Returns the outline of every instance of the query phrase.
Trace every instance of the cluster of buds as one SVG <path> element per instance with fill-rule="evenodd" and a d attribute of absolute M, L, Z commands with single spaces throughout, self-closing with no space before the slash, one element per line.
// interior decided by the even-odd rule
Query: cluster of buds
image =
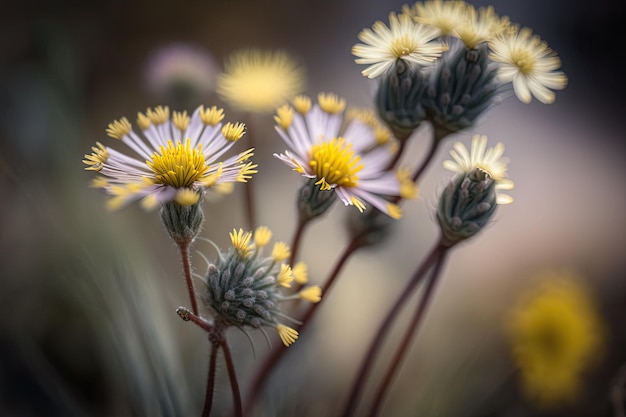
<path fill-rule="evenodd" d="M 299 263 L 292 267 L 284 262 L 290 255 L 290 248 L 284 242 L 276 242 L 273 246 L 270 256 L 264 257 L 261 250 L 270 243 L 272 233 L 267 227 L 261 226 L 254 233 L 234 230 L 230 235 L 232 246 L 227 252 L 220 252 L 216 263 L 209 264 L 205 277 L 206 286 L 201 298 L 216 320 L 224 327 L 235 326 L 245 331 L 247 326 L 264 331 L 262 327 L 271 327 L 275 329 L 285 345 L 290 346 L 298 337 L 298 331 L 280 322 L 279 318 L 298 323 L 282 311 L 280 307 L 281 302 L 300 299 L 314 303 L 321 301 L 321 288 L 317 286 L 309 286 L 294 294 L 284 295 L 282 289 L 291 288 L 293 282 L 303 285 L 307 282 L 307 270 L 305 264 Z"/>

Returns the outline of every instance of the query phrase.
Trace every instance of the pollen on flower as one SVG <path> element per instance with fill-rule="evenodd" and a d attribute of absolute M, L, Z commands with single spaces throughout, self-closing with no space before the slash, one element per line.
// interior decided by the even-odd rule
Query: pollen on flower
<path fill-rule="evenodd" d="M 259 166 L 250 162 L 245 164 L 241 167 L 241 168 L 237 176 L 236 181 L 239 182 L 247 182 L 248 179 L 252 178 L 252 175 L 258 173 L 258 169 L 255 169 Z"/>
<path fill-rule="evenodd" d="M 184 132 L 189 124 L 190 120 L 190 118 L 187 113 L 187 111 L 180 112 L 174 111 L 172 117 L 172 121 L 175 126 L 182 132 Z"/>
<path fill-rule="evenodd" d="M 170 111 L 168 106 L 157 106 L 154 110 L 149 108 L 147 109 L 146 114 L 149 119 L 156 125 L 160 125 L 165 123 L 169 119 Z"/>
<path fill-rule="evenodd" d="M 402 217 L 402 213 L 401 208 L 397 205 L 392 203 L 388 203 L 387 205 L 387 209 L 389 216 L 396 220 Z"/>
<path fill-rule="evenodd" d="M 311 147 L 311 157 L 309 165 L 319 180 L 322 189 L 331 189 L 330 184 L 334 184 L 344 187 L 356 187 L 358 180 L 357 174 L 363 167 L 360 156 L 354 154 L 351 143 L 347 143 L 343 138 L 335 138 L 332 140 L 324 143 L 316 144 Z"/>
<path fill-rule="evenodd" d="M 291 255 L 290 248 L 283 242 L 276 242 L 273 247 L 272 252 L 272 257 L 276 262 L 280 262 L 287 259 Z"/>
<path fill-rule="evenodd" d="M 288 105 L 283 105 L 277 109 L 276 113 L 277 113 L 274 117 L 274 119 L 279 126 L 285 130 L 290 126 L 293 120 L 293 109 Z"/>
<path fill-rule="evenodd" d="M 140 129 L 143 131 L 147 130 L 150 127 L 151 123 L 150 118 L 140 112 L 138 112 L 137 117 L 137 123 Z"/>
<path fill-rule="evenodd" d="M 278 333 L 281 340 L 285 346 L 289 346 L 297 340 L 298 336 L 298 332 L 291 328 L 282 324 L 277 324 L 276 329 Z"/>
<path fill-rule="evenodd" d="M 260 226 L 255 230 L 254 235 L 254 244 L 259 248 L 266 246 L 272 238 L 272 232 L 268 227 L 264 226 Z"/>
<path fill-rule="evenodd" d="M 294 280 L 293 274 L 290 266 L 285 264 L 281 264 L 280 269 L 280 271 L 277 277 L 277 281 L 279 285 L 284 287 L 286 288 L 290 288 L 291 284 Z"/>
<path fill-rule="evenodd" d="M 82 162 L 88 166 L 84 170 L 100 171 L 103 167 L 103 165 L 109 157 L 109 154 L 105 146 L 100 143 L 101 142 L 96 142 L 96 146 L 92 147 L 93 153 L 84 155 L 85 158 Z"/>
<path fill-rule="evenodd" d="M 103 188 L 107 186 L 108 184 L 108 180 L 103 176 L 99 176 L 95 178 L 94 178 L 91 183 L 91 187 L 98 188 Z"/>
<path fill-rule="evenodd" d="M 321 109 L 326 112 L 332 114 L 340 113 L 345 109 L 346 103 L 344 99 L 339 97 L 334 94 L 330 94 L 320 93 L 318 96 L 318 103 Z"/>
<path fill-rule="evenodd" d="M 391 53 L 397 58 L 401 58 L 405 56 L 409 55 L 417 50 L 418 46 L 417 42 L 412 38 L 406 35 L 400 37 L 395 39 L 391 42 L 390 49 Z"/>
<path fill-rule="evenodd" d="M 350 199 L 350 201 L 354 207 L 355 207 L 362 213 L 364 212 L 365 208 L 366 208 L 364 203 L 360 200 L 357 198 L 353 196 L 351 196 Z"/>
<path fill-rule="evenodd" d="M 298 95 L 293 99 L 292 103 L 297 112 L 301 114 L 305 114 L 309 112 L 311 108 L 312 104 L 311 100 L 308 96 L 302 95 Z"/>
<path fill-rule="evenodd" d="M 320 286 L 316 285 L 302 289 L 299 294 L 301 299 L 308 301 L 312 303 L 317 303 L 321 301 L 322 295 L 322 291 Z"/>
<path fill-rule="evenodd" d="M 296 283 L 301 284 L 306 284 L 308 281 L 308 269 L 307 265 L 303 262 L 298 262 L 292 269 L 292 274 Z"/>
<path fill-rule="evenodd" d="M 109 124 L 105 132 L 111 137 L 116 139 L 120 139 L 125 136 L 131 131 L 132 127 L 129 121 L 124 117 L 119 120 L 117 120 Z"/>
<path fill-rule="evenodd" d="M 240 139 L 244 135 L 245 131 L 245 123 L 232 123 L 230 122 L 225 124 L 222 128 L 222 133 L 225 138 L 230 141 L 236 141 Z"/>
<path fill-rule="evenodd" d="M 250 241 L 252 236 L 252 232 L 244 232 L 244 230 L 240 228 L 239 231 L 233 229 L 233 232 L 229 233 L 230 238 L 233 246 L 239 253 L 241 255 L 245 257 L 250 253 L 251 249 L 250 245 Z"/>
<path fill-rule="evenodd" d="M 198 203 L 200 197 L 199 193 L 189 188 L 181 188 L 176 194 L 174 201 L 179 204 L 183 206 L 190 206 Z"/>
<path fill-rule="evenodd" d="M 196 149 L 191 147 L 191 140 L 187 139 L 184 146 L 180 141 L 174 145 L 170 139 L 165 147 L 160 145 L 160 154 L 154 153 L 152 156 L 152 161 L 146 161 L 146 164 L 153 170 L 155 177 L 153 181 L 158 184 L 165 184 L 176 188 L 189 187 L 196 181 L 209 169 L 205 161 L 201 145 Z"/>
<path fill-rule="evenodd" d="M 224 118 L 224 114 L 223 109 L 213 106 L 211 108 L 205 109 L 202 105 L 199 112 L 201 120 L 205 125 L 215 126 Z"/>

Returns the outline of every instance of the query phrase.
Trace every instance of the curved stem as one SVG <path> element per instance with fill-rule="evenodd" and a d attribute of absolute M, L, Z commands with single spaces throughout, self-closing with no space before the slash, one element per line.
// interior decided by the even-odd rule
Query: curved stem
<path fill-rule="evenodd" d="M 428 151 L 424 159 L 421 164 L 411 177 L 413 182 L 416 183 L 421 176 L 429 165 L 433 158 L 438 148 L 438 144 L 441 142 L 436 137 L 432 137 Z"/>
<path fill-rule="evenodd" d="M 393 169 L 401 158 L 404 151 L 405 150 L 408 137 L 407 138 L 403 140 L 399 140 L 399 148 L 398 150 L 385 168 L 384 171 L 389 171 Z"/>
<path fill-rule="evenodd" d="M 250 392 L 246 400 L 245 415 L 248 415 L 251 407 L 260 393 L 261 388 L 275 366 L 280 360 L 286 350 L 285 346 L 281 344 L 271 352 L 260 369 L 256 374 L 251 385 Z M 323 301 L 327 295 L 336 279 L 352 254 L 360 247 L 359 244 L 362 235 L 356 235 L 346 247 L 322 287 Z M 315 311 L 321 303 L 311 304 L 300 320 L 302 323 L 299 329 L 300 333 L 302 333 L 311 319 Z"/>
<path fill-rule="evenodd" d="M 208 376 L 204 405 L 202 413 L 202 417 L 209 417 L 211 410 L 213 401 L 213 397 L 215 382 L 216 367 L 218 348 L 219 350 L 219 344 L 211 343 L 211 349 L 209 365 Z"/>
<path fill-rule="evenodd" d="M 222 348 L 229 376 L 230 384 L 233 397 L 234 411 L 236 417 L 242 417 L 243 413 L 241 397 L 237 377 L 235 371 L 234 364 L 228 344 L 225 337 L 221 339 L 220 344 Z"/>
<path fill-rule="evenodd" d="M 447 251 L 440 252 L 440 253 L 431 275 L 410 323 L 400 344 L 395 353 L 391 363 L 379 385 L 378 390 L 374 398 L 374 402 L 369 413 L 369 417 L 375 417 L 382 406 L 385 394 L 390 387 L 397 370 L 407 351 L 419 326 L 423 321 L 426 309 L 431 299 L 443 265 Z"/>
<path fill-rule="evenodd" d="M 291 245 L 291 254 L 289 260 L 289 264 L 293 267 L 297 257 L 300 245 L 304 231 L 309 223 L 309 219 L 299 218 L 298 223 L 293 235 Z"/>
<path fill-rule="evenodd" d="M 412 294 L 412 292 L 432 265 L 447 248 L 439 241 L 433 247 L 398 298 L 380 326 L 372 342 L 362 363 L 354 383 L 344 410 L 341 416 L 346 417 L 352 416 L 360 395 L 363 391 L 363 386 L 368 375 L 372 368 L 371 364 L 375 359 L 388 331 L 398 315 L 401 309 Z"/>
<path fill-rule="evenodd" d="M 193 281 L 191 273 L 191 265 L 189 248 L 190 244 L 189 242 L 177 242 L 181 255 L 183 265 L 183 269 L 186 283 L 191 304 L 193 314 L 198 316 L 198 308 Z"/>

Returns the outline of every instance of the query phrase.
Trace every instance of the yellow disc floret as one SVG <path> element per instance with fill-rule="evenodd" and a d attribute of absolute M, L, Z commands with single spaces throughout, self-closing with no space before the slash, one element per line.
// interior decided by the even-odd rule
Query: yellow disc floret
<path fill-rule="evenodd" d="M 244 232 L 244 230 L 240 228 L 239 231 L 233 229 L 233 232 L 229 233 L 230 238 L 233 246 L 242 256 L 246 256 L 251 252 L 250 241 L 252 236 L 252 232 Z"/>
<path fill-rule="evenodd" d="M 109 136 L 116 139 L 120 139 L 131 131 L 132 128 L 130 123 L 125 117 L 113 122 L 108 125 L 106 132 Z"/>
<path fill-rule="evenodd" d="M 168 141 L 167 147 L 160 146 L 160 154 L 154 153 L 152 156 L 152 161 L 146 161 L 146 164 L 155 172 L 153 183 L 169 185 L 176 188 L 187 187 L 191 187 L 194 182 L 198 180 L 205 174 L 208 169 L 202 152 L 201 145 L 196 149 L 192 149 L 190 139 L 187 139 L 184 146 L 180 141 L 175 146 L 172 141 Z"/>
<path fill-rule="evenodd" d="M 277 109 L 276 114 L 274 117 L 275 122 L 283 129 L 286 130 L 291 124 L 293 120 L 293 114 L 294 116 L 293 109 L 288 105 L 283 105 Z"/>
<path fill-rule="evenodd" d="M 330 94 L 320 93 L 318 96 L 318 103 L 320 108 L 327 113 L 334 114 L 342 112 L 345 108 L 346 104 L 345 99 L 341 98 L 334 94 Z"/>
<path fill-rule="evenodd" d="M 245 131 L 245 123 L 230 123 L 230 122 L 223 126 L 222 131 L 223 136 L 228 140 L 233 142 L 238 140 L 244 135 Z"/>
<path fill-rule="evenodd" d="M 298 336 L 298 332 L 295 330 L 285 325 L 277 324 L 276 329 L 278 333 L 281 340 L 285 346 L 289 346 L 297 340 Z"/>
<path fill-rule="evenodd" d="M 351 144 L 346 142 L 343 138 L 336 138 L 331 141 L 313 145 L 311 149 L 311 157 L 309 163 L 319 181 L 322 190 L 330 190 L 332 184 L 344 187 L 355 187 L 359 178 L 355 175 L 363 168 L 363 164 L 360 164 L 360 157 L 354 154 Z"/>
<path fill-rule="evenodd" d="M 202 121 L 205 125 L 215 126 L 224 118 L 224 114 L 223 109 L 215 106 L 205 110 L 203 106 L 201 106 L 199 111 L 200 117 Z"/>

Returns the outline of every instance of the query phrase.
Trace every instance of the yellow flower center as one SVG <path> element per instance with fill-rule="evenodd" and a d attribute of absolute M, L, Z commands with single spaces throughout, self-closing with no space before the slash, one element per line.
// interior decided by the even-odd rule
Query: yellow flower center
<path fill-rule="evenodd" d="M 311 156 L 309 164 L 315 173 L 322 190 L 329 190 L 332 184 L 344 187 L 355 187 L 359 178 L 355 175 L 364 167 L 360 163 L 360 157 L 354 155 L 351 144 L 347 143 L 343 138 L 334 138 L 333 140 L 323 143 L 314 145 L 311 150 Z"/>
<path fill-rule="evenodd" d="M 410 36 L 405 35 L 400 37 L 393 40 L 391 44 L 391 52 L 395 57 L 400 58 L 410 54 L 416 51 L 418 46 L 415 41 Z"/>
<path fill-rule="evenodd" d="M 167 147 L 160 146 L 160 154 L 154 153 L 152 156 L 152 161 L 146 161 L 146 163 L 153 171 L 155 176 L 153 183 L 169 185 L 176 188 L 187 187 L 191 187 L 193 183 L 203 176 L 209 168 L 206 164 L 202 151 L 201 144 L 195 149 L 191 148 L 190 138 L 184 145 L 179 141 L 174 145 L 172 141 L 168 141 Z"/>
<path fill-rule="evenodd" d="M 521 73 L 525 75 L 531 74 L 533 71 L 537 60 L 535 56 L 526 49 L 518 49 L 511 52 L 511 60 L 518 68 Z"/>

